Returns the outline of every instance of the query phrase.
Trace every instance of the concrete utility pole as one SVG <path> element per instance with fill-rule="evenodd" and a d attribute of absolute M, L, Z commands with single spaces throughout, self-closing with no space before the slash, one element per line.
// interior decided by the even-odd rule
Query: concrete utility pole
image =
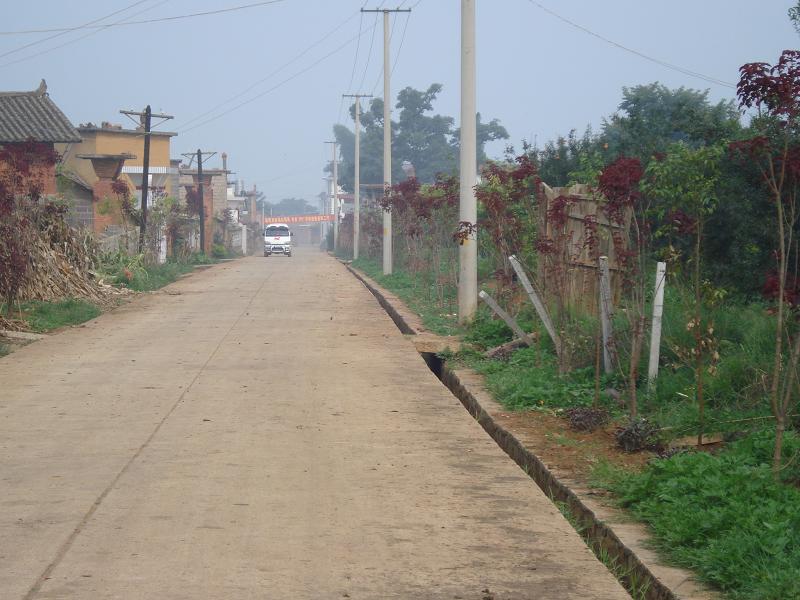
<path fill-rule="evenodd" d="M 352 94 L 343 94 L 343 97 L 348 97 L 355 98 L 355 136 L 354 179 L 354 198 L 353 231 L 353 260 L 357 260 L 359 256 L 360 232 L 360 132 L 360 99 L 363 97 L 371 99 L 372 95 Z"/>
<path fill-rule="evenodd" d="M 198 171 L 197 175 L 199 202 L 200 236 L 200 246 L 202 254 L 206 252 L 205 217 L 203 172 L 202 169 L 204 160 L 207 160 L 218 153 L 214 152 L 204 152 L 199 149 L 194 153 L 183 153 L 182 155 L 186 157 L 190 157 L 190 167 L 195 158 L 198 163 Z"/>
<path fill-rule="evenodd" d="M 332 187 L 334 216 L 334 253 L 338 248 L 339 226 L 339 214 L 340 212 L 338 198 L 338 165 L 337 152 L 338 142 L 334 141 L 327 141 L 326 144 L 332 144 L 333 155 L 332 158 Z"/>
<path fill-rule="evenodd" d="M 460 191 L 459 220 L 471 229 L 459 248 L 459 276 L 458 291 L 459 323 L 469 323 L 474 317 L 477 307 L 477 233 L 474 229 L 477 221 L 477 205 L 474 188 L 477 180 L 476 123 L 475 30 L 475 0 L 461 0 L 461 107 L 460 152 Z"/>
<path fill-rule="evenodd" d="M 142 182 L 141 211 L 141 218 L 138 249 L 140 253 L 144 251 L 147 219 L 147 206 L 149 186 L 149 163 L 150 153 L 151 125 L 152 117 L 161 118 L 165 121 L 173 118 L 171 115 L 160 114 L 152 115 L 151 106 L 147 105 L 143 112 L 121 110 L 120 113 L 130 117 L 136 116 L 139 117 L 139 125 L 144 127 L 144 146 L 143 159 Z"/>
<path fill-rule="evenodd" d="M 391 75 L 389 25 L 389 13 L 399 13 L 403 12 L 410 13 L 411 9 L 362 9 L 361 12 L 383 12 L 384 50 L 384 63 L 383 67 L 384 79 L 383 95 L 384 107 L 384 142 L 383 146 L 384 162 L 383 169 L 384 189 L 390 188 L 392 171 L 391 164 L 391 105 L 390 80 Z M 384 211 L 383 218 L 383 275 L 389 275 L 393 272 L 392 247 L 392 218 L 391 211 Z"/>

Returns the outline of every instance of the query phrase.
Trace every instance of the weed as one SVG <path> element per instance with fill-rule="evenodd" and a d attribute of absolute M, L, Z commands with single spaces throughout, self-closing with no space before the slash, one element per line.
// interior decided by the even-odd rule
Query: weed
<path fill-rule="evenodd" d="M 581 443 L 579 440 L 575 440 L 563 434 L 558 433 L 552 434 L 547 433 L 546 437 L 560 446 L 569 447 L 577 447 L 581 445 Z"/>
<path fill-rule="evenodd" d="M 679 454 L 668 459 L 654 461 L 640 474 L 612 477 L 611 488 L 619 494 L 623 504 L 652 528 L 660 548 L 672 561 L 696 571 L 702 579 L 718 587 L 734 599 L 775 600 L 800 597 L 800 491 L 795 486 L 773 481 L 770 465 L 775 434 L 767 431 L 755 433 L 731 445 L 717 455 L 700 452 Z M 785 457 L 790 458 L 800 452 L 800 436 L 793 433 L 786 438 Z M 796 480 L 798 472 L 796 467 L 783 473 L 785 481 Z"/>
<path fill-rule="evenodd" d="M 32 330 L 38 332 L 45 332 L 71 325 L 76 325 L 100 316 L 101 311 L 97 306 L 81 299 L 68 299 L 55 302 L 30 301 L 19 304 L 22 318 L 26 321 Z"/>

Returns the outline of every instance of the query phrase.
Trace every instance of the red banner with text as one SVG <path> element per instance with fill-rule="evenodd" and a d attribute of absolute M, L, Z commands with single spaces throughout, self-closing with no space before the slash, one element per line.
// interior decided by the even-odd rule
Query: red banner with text
<path fill-rule="evenodd" d="M 288 224 L 293 223 L 307 223 L 330 222 L 334 221 L 334 215 L 328 215 L 311 214 L 307 215 L 275 216 L 264 216 L 264 223 L 266 225 L 272 223 L 284 223 Z"/>

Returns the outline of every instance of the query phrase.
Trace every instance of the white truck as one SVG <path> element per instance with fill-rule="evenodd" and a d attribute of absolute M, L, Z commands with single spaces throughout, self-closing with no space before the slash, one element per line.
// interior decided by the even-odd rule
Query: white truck
<path fill-rule="evenodd" d="M 274 254 L 281 254 L 290 257 L 292 250 L 292 234 L 287 224 L 279 223 L 271 223 L 264 228 L 264 256 L 268 257 Z"/>

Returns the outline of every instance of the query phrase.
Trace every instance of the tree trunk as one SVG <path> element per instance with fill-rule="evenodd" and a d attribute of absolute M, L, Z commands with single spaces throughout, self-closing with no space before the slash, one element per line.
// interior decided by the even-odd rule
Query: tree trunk
<path fill-rule="evenodd" d="M 703 364 L 703 334 L 701 322 L 701 304 L 702 300 L 700 282 L 700 259 L 701 243 L 702 221 L 698 218 L 695 248 L 694 283 L 695 301 L 694 321 L 695 321 L 694 333 L 695 337 L 695 370 L 696 398 L 698 406 L 699 428 L 697 446 L 701 446 L 703 442 L 704 425 Z"/>

